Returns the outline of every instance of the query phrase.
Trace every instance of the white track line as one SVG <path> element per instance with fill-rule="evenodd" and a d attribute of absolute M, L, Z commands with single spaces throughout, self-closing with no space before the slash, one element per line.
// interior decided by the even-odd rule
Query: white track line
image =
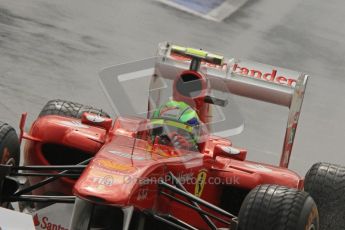
<path fill-rule="evenodd" d="M 194 15 L 197 16 L 210 20 L 217 21 L 216 19 L 212 18 L 207 15 L 202 14 L 189 8 L 179 4 L 173 2 L 169 0 L 157 0 L 157 1 L 169 6 L 173 7 L 180 10 Z"/>
<path fill-rule="evenodd" d="M 217 21 L 221 21 L 228 17 L 235 12 L 247 2 L 249 0 L 227 0 L 218 7 L 214 9 L 209 13 L 208 12 L 207 16 L 213 18 Z"/>
<path fill-rule="evenodd" d="M 164 4 L 197 16 L 201 17 L 205 19 L 220 22 L 224 20 L 224 19 L 228 17 L 235 12 L 249 0 L 227 0 L 219 6 L 211 11 L 207 14 L 202 14 L 192 9 L 171 1 L 172 0 L 156 0 Z"/>

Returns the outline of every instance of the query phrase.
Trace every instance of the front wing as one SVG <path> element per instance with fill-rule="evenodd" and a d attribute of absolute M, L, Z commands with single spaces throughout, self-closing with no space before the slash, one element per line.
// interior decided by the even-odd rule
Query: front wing
<path fill-rule="evenodd" d="M 8 204 L 12 202 L 33 202 L 54 203 L 58 204 L 31 213 L 37 230 L 49 225 L 60 226 L 60 229 L 87 230 L 92 228 L 93 211 L 96 204 L 80 199 L 74 196 L 60 196 L 30 195 L 31 191 L 39 188 L 62 177 L 69 177 L 78 178 L 81 174 L 86 165 L 91 159 L 89 159 L 77 165 L 51 166 L 18 166 L 0 165 L 0 204 Z M 198 212 L 205 224 L 205 229 L 218 230 L 215 221 L 220 222 L 232 229 L 237 229 L 237 217 L 218 207 L 189 193 L 175 176 L 169 171 L 169 175 L 172 179 L 172 183 L 169 184 L 163 181 L 159 181 L 159 194 L 171 200 L 179 203 L 193 210 Z M 155 212 L 153 207 L 151 210 L 144 210 L 141 214 L 141 218 L 149 217 L 170 226 L 174 229 L 187 230 L 197 230 L 197 228 L 171 215 L 166 215 Z M 132 229 L 141 230 L 147 229 L 139 222 L 133 227 L 132 221 L 135 203 L 131 206 L 122 208 L 123 215 L 122 230 L 128 230 Z M 16 178 L 32 176 L 46 177 L 47 178 L 37 183 L 21 189 Z M 71 206 L 74 203 L 72 218 L 70 219 Z M 65 225 L 52 223 L 52 219 Z M 69 229 L 65 226 L 70 222 Z M 51 173 L 52 170 L 61 172 Z M 59 212 L 56 208 L 61 209 Z M 212 209 L 212 213 L 208 211 Z"/>

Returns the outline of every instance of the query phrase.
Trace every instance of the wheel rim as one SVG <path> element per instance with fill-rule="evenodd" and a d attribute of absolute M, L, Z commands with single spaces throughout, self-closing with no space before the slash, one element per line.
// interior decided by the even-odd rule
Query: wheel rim
<path fill-rule="evenodd" d="M 16 164 L 16 160 L 12 157 L 10 152 L 8 148 L 5 147 L 3 153 L 2 158 L 0 160 L 1 160 L 1 164 L 10 165 L 15 166 Z"/>
<path fill-rule="evenodd" d="M 15 166 L 16 162 L 14 158 L 10 158 L 6 161 L 5 165 L 8 165 Z"/>

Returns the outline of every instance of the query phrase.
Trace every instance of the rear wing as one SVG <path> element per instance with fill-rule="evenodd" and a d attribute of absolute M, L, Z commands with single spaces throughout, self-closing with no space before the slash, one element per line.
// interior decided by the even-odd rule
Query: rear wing
<path fill-rule="evenodd" d="M 158 50 L 158 59 L 155 65 L 160 65 L 160 68 L 179 68 L 182 70 L 189 66 L 193 66 L 190 62 L 198 62 L 202 69 L 207 72 L 208 80 L 212 81 L 222 79 L 230 92 L 234 94 L 287 107 L 289 108 L 289 112 L 284 142 L 279 166 L 287 168 L 289 164 L 293 144 L 308 79 L 307 75 L 299 72 L 246 60 L 233 58 L 227 59 L 219 55 L 217 55 L 201 50 L 173 45 L 167 42 L 159 44 Z M 175 76 L 164 76 L 168 78 Z"/>

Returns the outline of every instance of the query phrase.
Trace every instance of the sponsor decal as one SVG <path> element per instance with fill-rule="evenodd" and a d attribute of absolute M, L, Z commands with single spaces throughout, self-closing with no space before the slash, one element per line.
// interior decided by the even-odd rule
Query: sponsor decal
<path fill-rule="evenodd" d="M 202 197 L 201 196 L 203 192 L 207 176 L 207 174 L 206 169 L 201 169 L 203 170 L 200 170 L 197 176 L 195 187 L 194 195 L 198 197 Z"/>
<path fill-rule="evenodd" d="M 95 123 L 101 123 L 105 121 L 105 118 L 95 114 L 87 114 L 86 117 L 87 120 L 92 122 Z"/>
<path fill-rule="evenodd" d="M 89 128 L 89 126 L 83 124 L 79 121 L 60 121 L 59 123 L 66 126 L 70 127 L 79 128 Z"/>
<path fill-rule="evenodd" d="M 188 172 L 190 173 L 180 173 L 177 175 L 177 179 L 182 183 L 186 183 L 193 180 L 194 173 L 192 172 Z"/>
<path fill-rule="evenodd" d="M 297 112 L 294 115 L 293 120 L 291 121 L 289 121 L 289 126 L 287 129 L 286 135 L 284 143 L 284 150 L 282 158 L 282 163 L 286 166 L 289 164 L 291 152 L 295 136 L 298 123 L 298 119 L 300 114 L 301 113 Z"/>
<path fill-rule="evenodd" d="M 40 224 L 40 223 L 37 213 L 33 218 L 34 224 L 35 226 L 39 226 Z"/>
<path fill-rule="evenodd" d="M 54 230 L 68 230 L 68 228 L 63 225 L 64 224 L 50 222 L 48 217 L 47 216 L 43 216 L 40 218 L 37 213 L 33 218 L 34 223 L 35 227 L 39 229 Z"/>
<path fill-rule="evenodd" d="M 94 168 L 93 168 L 88 176 L 88 180 L 91 181 L 89 182 L 100 188 L 110 187 L 116 184 L 121 184 L 126 182 L 125 180 L 126 176 L 125 175 L 121 173 L 115 172 L 112 170 L 105 169 L 100 167 L 96 167 Z"/>
<path fill-rule="evenodd" d="M 129 164 L 119 163 L 111 160 L 105 159 L 96 159 L 96 161 L 97 165 L 106 169 L 108 169 L 114 171 L 127 173 L 134 172 L 136 168 Z"/>
<path fill-rule="evenodd" d="M 227 64 L 225 63 L 221 65 L 217 65 L 212 63 L 207 63 L 209 62 L 202 61 L 202 65 L 207 66 L 207 67 L 221 70 L 226 70 L 227 66 Z M 191 61 L 191 58 L 184 56 L 175 54 L 171 54 L 170 57 L 175 60 L 182 61 L 186 62 Z"/>
<path fill-rule="evenodd" d="M 111 150 L 112 151 L 108 151 L 108 152 L 116 155 L 122 157 L 130 159 L 139 160 L 146 160 L 151 158 L 147 158 L 145 157 L 132 154 L 120 152 L 119 151 Z"/>
<path fill-rule="evenodd" d="M 293 87 L 295 86 L 297 81 L 295 79 L 287 77 L 287 76 L 280 75 L 276 69 L 272 69 L 272 71 L 268 73 L 263 73 L 262 71 L 254 69 L 251 69 L 244 67 L 239 66 L 239 64 L 234 64 L 232 68 L 233 72 L 245 76 L 266 81 L 271 82 L 282 85 Z"/>
<path fill-rule="evenodd" d="M 137 197 L 137 201 L 141 201 L 147 199 L 148 195 L 148 188 L 144 188 L 144 189 L 139 190 Z"/>
<path fill-rule="evenodd" d="M 266 81 L 271 82 L 282 85 L 293 87 L 295 86 L 297 81 L 293 78 L 289 77 L 279 74 L 277 69 L 272 69 L 272 72 L 266 73 L 262 71 L 255 69 L 251 69 L 247 67 L 242 67 L 237 63 L 232 66 L 232 71 L 238 74 L 249 77 L 260 79 Z M 227 66 L 226 62 L 222 65 L 218 65 L 205 62 L 202 62 L 202 64 L 210 68 L 218 69 L 222 70 L 226 70 Z M 191 60 L 191 59 L 187 57 L 174 54 L 170 56 L 175 60 L 181 61 L 185 61 L 186 62 Z"/>
<path fill-rule="evenodd" d="M 271 169 L 259 164 L 244 164 L 248 167 L 254 169 L 258 171 L 265 172 L 272 172 L 272 169 Z"/>
<path fill-rule="evenodd" d="M 296 133 L 297 125 L 300 113 L 298 112 L 297 111 L 294 115 L 293 120 L 293 122 L 289 131 L 290 131 L 290 134 L 288 144 L 291 145 L 291 146 L 288 146 L 288 149 L 291 150 L 294 139 Z"/>
<path fill-rule="evenodd" d="M 92 180 L 93 182 L 98 184 L 101 185 L 107 186 L 109 187 L 113 185 L 114 183 L 114 178 L 112 176 L 108 175 L 107 175 L 103 177 L 94 177 Z"/>

